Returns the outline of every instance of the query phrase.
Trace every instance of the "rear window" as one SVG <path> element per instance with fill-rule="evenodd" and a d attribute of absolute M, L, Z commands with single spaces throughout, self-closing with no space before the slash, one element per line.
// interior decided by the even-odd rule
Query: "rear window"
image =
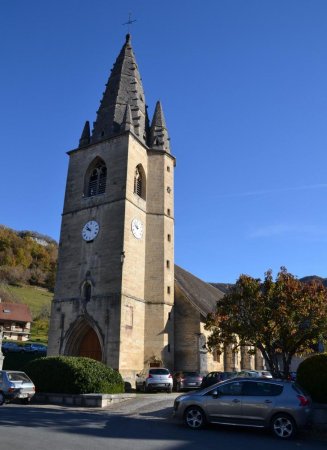
<path fill-rule="evenodd" d="M 259 382 L 260 381 L 256 382 L 252 381 L 254 382 L 244 382 L 243 387 L 243 395 L 248 396 L 276 396 L 281 394 L 283 390 L 283 386 L 278 384 L 267 383 Z"/>
<path fill-rule="evenodd" d="M 149 374 L 154 375 L 168 375 L 170 373 L 169 370 L 165 369 L 150 369 L 149 372 Z"/>
<path fill-rule="evenodd" d="M 31 382 L 31 381 L 25 373 L 19 372 L 11 372 L 7 373 L 8 380 L 12 381 L 16 381 Z"/>

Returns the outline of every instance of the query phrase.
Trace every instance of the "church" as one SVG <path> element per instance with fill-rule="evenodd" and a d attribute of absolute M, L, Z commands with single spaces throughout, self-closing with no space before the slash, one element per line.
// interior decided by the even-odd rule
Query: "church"
<path fill-rule="evenodd" d="M 224 295 L 223 290 L 206 283 L 174 264 L 174 173 L 176 162 L 172 152 L 162 106 L 158 101 L 152 119 L 149 120 L 141 78 L 128 33 L 125 42 L 114 64 L 101 101 L 93 127 L 86 121 L 78 147 L 68 152 L 69 163 L 61 227 L 56 285 L 51 311 L 48 351 L 49 356 L 62 355 L 85 356 L 98 360 L 119 371 L 125 380 L 134 383 L 136 373 L 149 366 L 165 366 L 172 371 L 183 370 L 206 372 L 214 370 L 230 370 L 242 368 L 261 368 L 262 361 L 244 351 L 239 355 L 228 347 L 222 355 L 206 351 L 205 315 L 214 310 L 216 301 Z"/>

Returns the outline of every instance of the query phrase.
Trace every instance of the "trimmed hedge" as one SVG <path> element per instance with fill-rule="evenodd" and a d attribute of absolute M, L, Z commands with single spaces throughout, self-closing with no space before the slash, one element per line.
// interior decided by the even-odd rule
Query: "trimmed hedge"
<path fill-rule="evenodd" d="M 5 354 L 4 355 L 3 366 L 3 370 L 14 370 L 25 371 L 25 366 L 31 361 L 37 359 L 41 359 L 39 358 L 43 357 L 37 354 L 29 353 L 23 353 L 9 352 Z"/>
<path fill-rule="evenodd" d="M 32 361 L 26 365 L 25 370 L 35 384 L 37 392 L 78 394 L 95 393 L 104 393 L 111 394 L 124 392 L 124 382 L 120 374 L 116 371 L 93 359 L 85 357 L 59 356 L 57 357 L 45 357 Z"/>
<path fill-rule="evenodd" d="M 297 372 L 297 381 L 311 396 L 313 400 L 319 403 L 327 403 L 327 353 L 319 354 L 309 357 L 300 363 Z"/>

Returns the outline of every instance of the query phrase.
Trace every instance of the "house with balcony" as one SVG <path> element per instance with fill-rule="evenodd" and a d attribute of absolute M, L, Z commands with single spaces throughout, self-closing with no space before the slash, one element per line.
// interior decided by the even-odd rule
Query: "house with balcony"
<path fill-rule="evenodd" d="M 4 303 L 0 302 L 0 325 L 3 330 L 3 339 L 7 339 L 19 341 L 26 341 L 29 339 L 30 335 L 32 316 L 28 305 L 16 303 Z"/>

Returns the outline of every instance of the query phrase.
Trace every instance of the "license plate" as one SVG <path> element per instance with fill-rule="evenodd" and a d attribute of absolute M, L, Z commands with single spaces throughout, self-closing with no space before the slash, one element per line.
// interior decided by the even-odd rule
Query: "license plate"
<path fill-rule="evenodd" d="M 189 383 L 188 384 L 188 385 L 193 386 L 197 385 L 195 384 L 197 383 L 191 383 L 193 382 Z"/>
<path fill-rule="evenodd" d="M 161 387 L 165 387 L 165 384 L 156 384 L 155 386 Z"/>
<path fill-rule="evenodd" d="M 22 398 L 27 398 L 28 396 L 28 394 L 19 394 L 19 396 L 17 397 Z"/>

